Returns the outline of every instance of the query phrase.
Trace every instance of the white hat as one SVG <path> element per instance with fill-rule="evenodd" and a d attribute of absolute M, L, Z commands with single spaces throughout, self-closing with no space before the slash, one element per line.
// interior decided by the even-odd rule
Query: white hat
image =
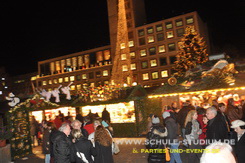
<path fill-rule="evenodd" d="M 152 123 L 155 124 L 160 123 L 160 119 L 158 117 L 154 117 L 152 120 Z"/>
<path fill-rule="evenodd" d="M 170 117 L 170 113 L 165 111 L 162 116 L 163 116 L 164 119 L 168 117 Z"/>
<path fill-rule="evenodd" d="M 230 123 L 232 124 L 231 128 L 235 128 L 241 126 L 245 126 L 245 122 L 241 120 L 236 120 Z"/>

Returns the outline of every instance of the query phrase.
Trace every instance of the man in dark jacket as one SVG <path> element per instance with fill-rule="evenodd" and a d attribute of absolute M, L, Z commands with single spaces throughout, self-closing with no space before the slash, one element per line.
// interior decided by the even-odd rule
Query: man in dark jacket
<path fill-rule="evenodd" d="M 207 125 L 206 138 L 208 144 L 209 142 L 209 144 L 216 140 L 219 141 L 223 141 L 228 138 L 228 134 L 227 127 L 225 123 L 220 117 L 221 116 L 217 116 L 217 109 L 215 107 L 211 107 L 207 109 L 206 114 L 206 115 L 209 120 Z"/>
<path fill-rule="evenodd" d="M 111 120 L 110 117 L 110 113 L 108 112 L 106 108 L 105 107 L 102 113 L 102 120 L 103 120 L 108 123 L 109 122 L 110 124 Z"/>
<path fill-rule="evenodd" d="M 70 151 L 72 142 L 71 141 L 68 137 L 71 131 L 70 127 L 68 123 L 63 123 L 59 129 L 59 131 L 54 134 L 56 135 L 53 135 L 51 140 L 53 144 L 53 148 L 54 160 L 55 163 L 70 163 Z"/>

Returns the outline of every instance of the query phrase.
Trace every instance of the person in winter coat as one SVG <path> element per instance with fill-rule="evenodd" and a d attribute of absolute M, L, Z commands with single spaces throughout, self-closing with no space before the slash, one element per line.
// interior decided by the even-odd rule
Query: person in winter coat
<path fill-rule="evenodd" d="M 38 129 L 39 125 L 38 127 L 38 122 L 36 121 L 35 116 L 33 116 L 31 117 L 30 128 L 30 132 L 32 140 L 32 143 L 34 147 L 35 145 L 35 138 L 37 140 L 38 139 L 37 135 Z"/>
<path fill-rule="evenodd" d="M 242 118 L 243 114 L 242 108 L 240 108 L 236 106 L 235 107 L 234 100 L 235 99 L 231 98 L 229 100 L 228 98 L 227 112 L 227 116 L 230 121 L 231 122 L 235 120 L 240 120 Z"/>
<path fill-rule="evenodd" d="M 170 141 L 170 147 L 172 150 L 177 149 L 178 149 L 179 145 L 178 138 L 178 125 L 176 121 L 172 118 L 169 112 L 164 112 L 162 116 L 163 116 L 164 120 L 167 130 L 167 135 L 166 140 Z M 174 153 L 170 153 L 171 158 L 170 163 L 174 163 L 174 162 L 178 163 L 182 163 L 182 161 L 179 153 L 172 152 Z"/>
<path fill-rule="evenodd" d="M 236 120 L 231 123 L 232 124 L 231 128 L 234 128 L 237 133 L 237 140 L 235 144 L 235 154 L 237 158 L 237 162 L 240 163 L 244 163 L 245 161 L 245 153 L 244 155 L 245 151 L 245 122 L 241 120 Z"/>
<path fill-rule="evenodd" d="M 93 163 L 93 161 L 91 156 L 95 156 L 96 154 L 96 153 L 95 149 L 90 141 L 82 135 L 81 130 L 77 129 L 73 129 L 71 132 L 72 137 L 75 138 L 75 143 L 72 144 L 71 151 L 71 162 L 82 163 Z"/>
<path fill-rule="evenodd" d="M 59 130 L 56 134 L 52 136 L 52 140 L 51 140 L 53 144 L 52 147 L 53 145 L 54 162 L 57 163 L 70 163 L 70 159 L 71 147 L 72 143 L 70 139 L 68 137 L 71 131 L 70 127 L 68 123 L 63 123 L 59 129 Z"/>
<path fill-rule="evenodd" d="M 95 132 L 95 148 L 96 150 L 95 163 L 113 163 L 112 148 L 112 138 L 107 130 L 101 125 L 98 125 Z"/>
<path fill-rule="evenodd" d="M 51 145 L 50 139 L 50 135 L 52 131 L 55 126 L 54 126 L 53 122 L 46 122 L 48 123 L 44 123 L 43 126 L 44 128 L 43 137 L 42 150 L 44 155 L 45 153 L 45 163 L 50 163 L 51 156 L 50 155 L 50 143 Z"/>
<path fill-rule="evenodd" d="M 148 142 L 146 144 L 146 148 L 151 149 L 164 149 L 164 137 L 168 136 L 167 135 L 166 129 L 160 124 L 160 119 L 155 115 L 153 115 L 152 118 L 152 126 L 150 130 L 150 132 L 148 132 L 147 137 Z M 162 153 L 157 153 L 153 152 L 155 153 L 149 153 L 148 158 L 148 162 L 151 163 L 160 163 L 165 162 L 166 158 L 164 154 Z"/>
<path fill-rule="evenodd" d="M 201 145 L 198 143 L 197 142 L 199 141 L 194 141 L 199 139 L 199 136 L 202 132 L 201 128 L 200 130 L 200 125 L 198 121 L 197 120 L 197 116 L 198 118 L 197 112 L 195 110 L 191 110 L 188 114 L 186 118 L 185 125 L 185 129 L 186 127 L 185 133 L 189 146 L 190 149 L 202 149 Z M 202 153 L 190 153 L 188 158 L 189 162 L 198 163 L 200 162 L 201 154 Z"/>
<path fill-rule="evenodd" d="M 103 120 L 108 123 L 112 122 L 111 121 L 110 114 L 107 110 L 106 107 L 105 107 L 102 113 L 102 120 Z"/>

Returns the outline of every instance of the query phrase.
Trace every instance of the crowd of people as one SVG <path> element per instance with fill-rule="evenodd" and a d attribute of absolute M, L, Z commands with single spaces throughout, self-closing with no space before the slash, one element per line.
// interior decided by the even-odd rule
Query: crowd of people
<path fill-rule="evenodd" d="M 101 117 L 95 115 L 90 112 L 87 116 L 83 117 L 81 114 L 77 113 L 75 120 L 69 115 L 65 117 L 61 110 L 54 120 L 43 120 L 41 128 L 43 137 L 42 138 L 42 150 L 45 155 L 45 163 L 113 163 L 113 154 L 119 153 L 117 148 L 116 150 L 113 140 L 113 130 L 110 124 L 110 114 L 105 108 Z M 31 121 L 33 128 L 37 128 L 37 122 L 33 116 Z"/>
<path fill-rule="evenodd" d="M 183 103 L 181 108 L 177 107 L 177 103 L 173 102 L 171 106 L 165 106 L 160 117 L 151 113 L 148 118 L 147 132 L 147 139 L 151 142 L 146 145 L 146 148 L 153 149 L 162 149 L 167 147 L 170 149 L 170 159 L 165 157 L 159 153 L 150 153 L 148 157 L 148 162 L 159 162 L 182 163 L 180 153 L 176 152 L 171 152 L 180 148 L 179 145 L 183 145 L 183 149 L 200 149 L 199 151 L 206 151 L 202 149 L 216 148 L 220 150 L 219 154 L 213 155 L 201 152 L 192 152 L 188 153 L 188 162 L 208 162 L 209 157 L 220 157 L 217 159 L 223 159 L 227 157 L 227 152 L 230 152 L 229 159 L 225 159 L 226 161 L 235 162 L 235 158 L 238 163 L 244 163 L 245 161 L 245 110 L 245 103 L 243 99 L 239 105 L 235 104 L 234 99 L 230 98 L 227 103 L 218 103 L 216 99 L 212 101 L 212 106 L 205 109 L 201 107 L 191 105 L 189 100 Z M 162 139 L 164 143 L 152 143 L 153 142 L 161 142 Z M 161 118 L 164 123 L 161 123 Z M 150 141 L 151 140 L 157 140 L 159 141 Z"/>

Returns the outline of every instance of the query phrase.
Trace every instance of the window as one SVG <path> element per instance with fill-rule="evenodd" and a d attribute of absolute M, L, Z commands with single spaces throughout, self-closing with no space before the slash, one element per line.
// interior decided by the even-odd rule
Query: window
<path fill-rule="evenodd" d="M 152 34 L 154 32 L 153 27 L 149 27 L 148 26 L 147 31 L 148 34 Z"/>
<path fill-rule="evenodd" d="M 76 75 L 76 81 L 80 81 L 81 79 L 81 75 Z"/>
<path fill-rule="evenodd" d="M 169 44 L 168 45 L 168 51 L 174 51 L 176 49 L 175 44 L 176 43 L 171 43 Z"/>
<path fill-rule="evenodd" d="M 130 52 L 130 54 L 131 58 L 135 58 L 135 52 Z"/>
<path fill-rule="evenodd" d="M 141 38 L 139 38 L 139 45 L 145 45 L 146 41 L 145 43 L 145 37 Z"/>
<path fill-rule="evenodd" d="M 63 82 L 63 78 L 59 78 L 58 82 L 59 80 L 59 83 L 62 83 Z"/>
<path fill-rule="evenodd" d="M 159 33 L 158 35 L 157 33 L 157 41 L 163 41 L 164 39 L 164 34 L 163 33 Z"/>
<path fill-rule="evenodd" d="M 167 34 L 167 38 L 173 38 L 174 36 L 173 31 L 168 31 Z"/>
<path fill-rule="evenodd" d="M 189 24 L 193 23 L 194 21 L 193 17 L 187 17 L 186 19 L 186 23 Z"/>
<path fill-rule="evenodd" d="M 154 59 L 150 60 L 150 66 L 153 67 L 157 66 L 157 59 Z"/>
<path fill-rule="evenodd" d="M 142 74 L 143 80 L 149 80 L 149 74 L 148 73 L 144 73 Z"/>
<path fill-rule="evenodd" d="M 161 70 L 161 77 L 163 78 L 168 77 L 168 71 L 167 70 L 163 70 L 162 72 Z"/>
<path fill-rule="evenodd" d="M 65 77 L 64 80 L 64 82 L 69 82 L 69 77 Z"/>
<path fill-rule="evenodd" d="M 170 59 L 170 64 L 174 64 L 175 62 L 176 60 L 177 62 L 177 57 L 173 56 L 169 57 Z"/>
<path fill-rule="evenodd" d="M 110 84 L 109 83 L 109 81 L 104 81 L 104 85 Z"/>
<path fill-rule="evenodd" d="M 75 76 L 70 76 L 70 81 L 75 81 Z"/>
<path fill-rule="evenodd" d="M 166 29 L 172 29 L 173 27 L 172 22 L 168 22 L 164 25 L 166 25 Z"/>
<path fill-rule="evenodd" d="M 148 43 L 150 43 L 154 42 L 154 36 L 150 36 L 146 37 L 148 38 Z"/>
<path fill-rule="evenodd" d="M 70 86 L 71 90 L 75 90 L 75 85 L 72 85 Z"/>
<path fill-rule="evenodd" d="M 96 78 L 100 78 L 101 76 L 101 72 L 100 71 L 96 71 L 95 74 L 96 74 Z"/>
<path fill-rule="evenodd" d="M 77 90 L 81 90 L 81 84 L 77 84 L 76 86 Z"/>
<path fill-rule="evenodd" d="M 165 45 L 162 45 L 158 47 L 158 52 L 161 53 L 166 52 Z"/>
<path fill-rule="evenodd" d="M 82 79 L 87 79 L 87 74 L 82 74 Z"/>
<path fill-rule="evenodd" d="M 126 65 L 122 65 L 122 71 L 128 71 L 128 66 Z"/>
<path fill-rule="evenodd" d="M 157 32 L 162 31 L 163 31 L 163 29 L 162 24 L 158 24 L 160 25 L 156 25 L 156 30 Z"/>
<path fill-rule="evenodd" d="M 149 47 L 149 55 L 155 55 L 156 53 L 156 48 L 155 47 L 151 47 L 150 49 Z"/>
<path fill-rule="evenodd" d="M 121 54 L 121 60 L 126 60 L 126 54 Z"/>
<path fill-rule="evenodd" d="M 57 79 L 54 79 L 53 82 L 55 84 L 57 84 L 58 83 Z"/>
<path fill-rule="evenodd" d="M 131 39 L 133 38 L 133 32 L 128 32 L 128 38 Z"/>
<path fill-rule="evenodd" d="M 129 66 L 131 66 L 131 70 L 136 70 L 136 63 L 133 63 Z"/>
<path fill-rule="evenodd" d="M 140 29 L 142 30 L 138 30 L 138 36 L 140 37 L 145 35 L 144 29 Z"/>
<path fill-rule="evenodd" d="M 140 50 L 140 56 L 146 56 L 146 51 L 147 50 L 144 49 Z"/>
<path fill-rule="evenodd" d="M 154 79 L 158 79 L 159 77 L 158 72 L 152 72 L 152 77 L 153 81 Z"/>
<path fill-rule="evenodd" d="M 48 83 L 50 86 L 52 84 L 52 80 L 49 80 Z"/>
<path fill-rule="evenodd" d="M 125 43 L 121 43 L 120 47 L 121 49 L 125 49 L 126 47 Z"/>
<path fill-rule="evenodd" d="M 178 19 L 180 20 L 176 20 L 176 26 L 178 27 L 183 25 L 183 23 L 182 19 Z"/>
<path fill-rule="evenodd" d="M 103 70 L 103 76 L 108 76 L 109 75 L 108 70 Z"/>
<path fill-rule="evenodd" d="M 42 83 L 43 86 L 47 85 L 47 83 L 48 82 L 44 81 Z"/>
<path fill-rule="evenodd" d="M 167 65 L 167 61 L 166 57 L 162 57 L 161 59 L 160 57 L 160 66 L 164 66 Z"/>
<path fill-rule="evenodd" d="M 176 30 L 177 34 L 178 38 L 179 37 L 183 36 L 184 32 L 184 28 L 180 28 Z"/>
<path fill-rule="evenodd" d="M 89 79 L 94 79 L 94 74 L 95 73 L 91 72 L 89 74 Z"/>
<path fill-rule="evenodd" d="M 134 41 L 129 41 L 129 47 L 133 47 L 134 45 Z"/>
<path fill-rule="evenodd" d="M 141 63 L 142 69 L 148 68 L 148 62 L 146 61 L 142 61 Z"/>

